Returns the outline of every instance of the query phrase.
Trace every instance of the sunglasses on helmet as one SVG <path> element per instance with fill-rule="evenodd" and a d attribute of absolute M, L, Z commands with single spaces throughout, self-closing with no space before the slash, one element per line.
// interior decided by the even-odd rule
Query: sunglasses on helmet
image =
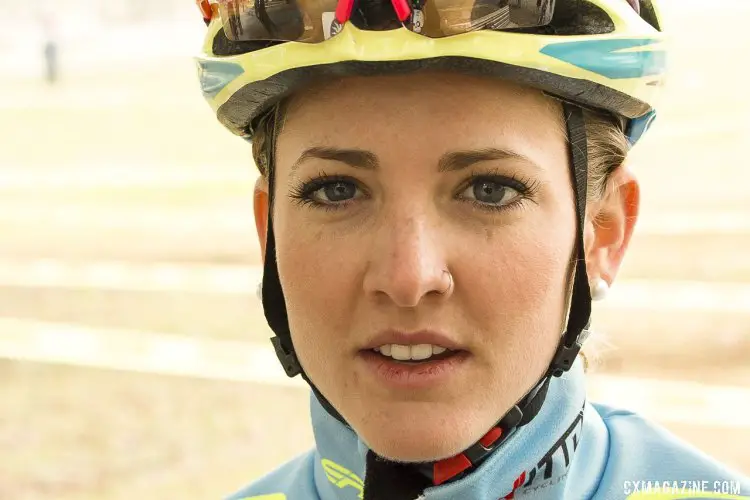
<path fill-rule="evenodd" d="M 375 31 L 384 31 L 403 27 L 415 33 L 431 38 L 440 38 L 480 30 L 504 30 L 541 27 L 551 23 L 556 0 L 197 0 L 206 21 L 219 14 L 227 39 L 234 41 L 289 41 L 309 43 L 318 43 L 338 35 L 345 23 L 350 22 L 360 29 Z"/>

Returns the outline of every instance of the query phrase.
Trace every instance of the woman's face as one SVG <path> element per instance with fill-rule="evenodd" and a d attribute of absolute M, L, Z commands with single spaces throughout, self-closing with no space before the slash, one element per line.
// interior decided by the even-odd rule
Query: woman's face
<path fill-rule="evenodd" d="M 274 216 L 277 259 L 294 346 L 305 372 L 371 449 L 387 458 L 403 461 L 430 461 L 454 455 L 477 441 L 524 395 L 546 370 L 563 328 L 568 279 L 575 234 L 575 214 L 561 109 L 537 92 L 486 79 L 449 74 L 413 74 L 408 76 L 352 78 L 307 90 L 294 100 L 278 140 Z"/>

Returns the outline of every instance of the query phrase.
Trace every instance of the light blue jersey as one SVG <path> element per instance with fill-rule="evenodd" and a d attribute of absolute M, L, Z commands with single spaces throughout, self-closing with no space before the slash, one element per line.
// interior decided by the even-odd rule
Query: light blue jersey
<path fill-rule="evenodd" d="M 503 499 L 564 500 L 583 500 L 717 498 L 750 498 L 750 478 L 730 469 L 633 412 L 585 401 L 585 376 L 578 361 L 564 377 L 552 379 L 546 400 L 539 413 L 530 423 L 514 431 L 497 450 L 472 473 L 454 482 L 426 489 L 419 500 L 498 500 Z M 230 498 L 236 500 L 354 500 L 363 498 L 367 446 L 354 433 L 328 414 L 313 395 L 311 409 L 316 448 L 286 464 Z"/>

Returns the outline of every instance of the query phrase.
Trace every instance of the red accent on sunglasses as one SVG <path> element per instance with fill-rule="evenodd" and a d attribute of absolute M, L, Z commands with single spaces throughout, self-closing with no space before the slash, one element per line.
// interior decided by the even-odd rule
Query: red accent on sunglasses
<path fill-rule="evenodd" d="M 335 13 L 336 19 L 339 23 L 343 24 L 349 20 L 353 7 L 355 0 L 339 0 Z"/>
<path fill-rule="evenodd" d="M 391 0 L 392 4 L 397 15 L 399 19 L 399 21 L 404 22 L 410 17 L 411 13 L 411 8 L 410 8 L 407 0 Z"/>
<path fill-rule="evenodd" d="M 213 10 L 210 4 L 209 0 L 196 0 L 196 2 L 205 22 L 208 23 L 210 22 L 213 16 Z"/>

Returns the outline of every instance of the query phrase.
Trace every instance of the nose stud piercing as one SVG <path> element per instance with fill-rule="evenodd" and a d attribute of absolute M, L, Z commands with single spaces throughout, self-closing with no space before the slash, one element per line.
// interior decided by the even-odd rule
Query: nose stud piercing
<path fill-rule="evenodd" d="M 443 270 L 443 274 L 447 274 L 448 276 L 448 284 L 445 290 L 439 293 L 442 295 L 447 293 L 452 289 L 453 285 L 453 281 L 452 274 L 446 269 L 447 270 Z"/>

